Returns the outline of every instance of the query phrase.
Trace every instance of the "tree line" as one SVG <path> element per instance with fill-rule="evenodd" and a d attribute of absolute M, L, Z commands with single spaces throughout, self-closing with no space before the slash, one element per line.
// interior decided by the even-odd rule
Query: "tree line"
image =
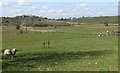
<path fill-rule="evenodd" d="M 94 17 L 84 17 L 84 16 L 77 18 L 73 17 L 65 18 L 61 18 L 57 19 L 53 18 L 52 19 L 45 17 L 41 17 L 33 15 L 20 15 L 22 16 L 10 17 L 1 17 L 2 19 L 2 25 L 8 26 L 9 25 L 16 25 L 31 26 L 41 27 L 52 26 L 57 25 L 57 21 L 71 22 L 84 23 L 89 23 L 93 24 L 96 23 L 100 23 L 101 25 L 101 23 L 106 25 L 107 27 L 109 23 L 115 24 L 113 23 L 118 23 L 118 17 L 116 16 L 108 16 Z M 63 22 L 60 24 L 63 25 Z M 59 22 L 58 25 L 60 25 Z"/>

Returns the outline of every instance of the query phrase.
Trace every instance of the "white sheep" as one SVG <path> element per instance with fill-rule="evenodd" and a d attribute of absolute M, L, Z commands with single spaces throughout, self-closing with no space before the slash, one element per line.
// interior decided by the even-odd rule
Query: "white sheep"
<path fill-rule="evenodd" d="M 12 48 L 14 49 L 7 49 L 3 50 L 3 54 L 7 56 L 12 56 L 12 59 L 16 53 L 17 49 L 16 51 L 16 48 Z"/>
<path fill-rule="evenodd" d="M 98 37 L 102 36 L 101 32 L 98 36 L 100 36 Z"/>
<path fill-rule="evenodd" d="M 109 34 L 109 31 L 106 31 L 106 36 L 110 35 Z"/>
<path fill-rule="evenodd" d="M 99 37 L 102 36 L 106 36 L 110 35 L 110 32 L 108 31 L 104 32 L 102 32 L 98 35 Z"/>

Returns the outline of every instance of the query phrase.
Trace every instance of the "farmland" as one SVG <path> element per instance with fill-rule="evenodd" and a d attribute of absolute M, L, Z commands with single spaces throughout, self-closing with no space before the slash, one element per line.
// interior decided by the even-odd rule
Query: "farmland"
<path fill-rule="evenodd" d="M 87 24 L 83 25 L 82 24 L 78 26 L 58 26 L 57 28 L 51 27 L 50 28 L 44 27 L 32 27 L 32 29 L 37 30 L 54 30 L 57 32 L 48 32 L 44 33 L 29 31 L 26 34 L 25 30 L 21 35 L 19 32 L 19 30 L 16 30 L 16 26 L 12 25 L 13 26 L 3 26 L 2 39 L 2 48 L 14 48 L 14 47 L 18 50 L 15 57 L 13 59 L 9 58 L 3 58 L 2 62 L 3 66 L 2 64 L 3 71 L 117 71 L 118 69 L 118 39 L 116 35 L 104 36 L 98 37 L 98 35 L 100 32 L 111 31 L 117 30 L 119 28 L 116 26 L 109 26 L 107 27 L 103 25 L 97 25 L 95 24 L 91 25 Z M 49 39 L 50 43 L 50 46 L 46 45 L 46 47 L 43 46 L 43 42 L 47 43 Z"/>

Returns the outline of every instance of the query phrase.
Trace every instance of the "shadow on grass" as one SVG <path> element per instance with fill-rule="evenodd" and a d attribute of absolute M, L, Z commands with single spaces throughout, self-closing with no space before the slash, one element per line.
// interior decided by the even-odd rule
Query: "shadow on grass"
<path fill-rule="evenodd" d="M 20 65 L 27 66 L 28 65 L 30 67 L 34 66 L 35 63 L 37 64 L 37 61 L 39 65 L 41 63 L 42 64 L 46 64 L 44 65 L 50 64 L 55 65 L 52 63 L 62 61 L 76 60 L 79 59 L 77 60 L 84 59 L 95 59 L 105 54 L 109 54 L 112 52 L 109 50 L 104 50 L 98 51 L 94 50 L 96 51 L 86 51 L 72 52 L 56 53 L 58 52 L 54 53 L 56 52 L 52 53 L 35 53 L 31 54 L 33 53 L 29 53 L 22 55 L 17 56 L 11 61 L 7 61 L 3 62 L 3 65 L 9 66 L 11 63 L 11 66 L 13 66 L 17 64 L 22 64 Z M 3 70 L 4 68 L 6 66 L 3 66 Z M 7 60 L 9 59 L 5 59 L 3 60 Z M 25 65 L 23 64 L 28 63 Z M 31 64 L 32 65 L 29 64 L 30 62 Z M 32 64 L 33 62 L 34 64 Z"/>
<path fill-rule="evenodd" d="M 54 52 L 50 53 L 51 52 L 43 53 L 29 53 L 22 55 L 17 56 L 12 60 L 16 61 L 31 60 L 46 60 L 44 61 L 51 60 L 64 60 L 75 59 L 80 58 L 78 59 L 82 58 L 80 59 L 85 58 L 90 58 L 88 59 L 92 58 L 93 59 L 100 56 L 105 54 L 109 54 L 110 52 L 110 50 L 101 50 L 99 51 L 96 50 L 92 51 L 84 51 L 74 52 L 70 52 L 58 53 L 56 52 L 52 53 Z"/>
<path fill-rule="evenodd" d="M 101 55 L 109 53 L 109 51 L 105 50 L 101 50 L 103 51 L 89 51 L 83 52 L 85 51 L 75 52 L 70 52 L 66 53 L 68 52 L 60 53 L 38 53 L 30 54 L 26 55 L 26 59 L 29 60 L 46 60 L 44 61 L 51 60 L 65 60 L 69 59 L 67 60 L 71 59 L 84 58 L 90 58 L 88 59 L 92 58 L 92 59 L 96 57 L 101 56 Z"/>

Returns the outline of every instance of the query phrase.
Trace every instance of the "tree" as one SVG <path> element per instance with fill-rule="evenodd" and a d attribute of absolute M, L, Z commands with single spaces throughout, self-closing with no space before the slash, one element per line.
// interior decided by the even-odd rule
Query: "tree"
<path fill-rule="evenodd" d="M 63 21 L 65 19 L 62 18 L 59 20 Z"/>

